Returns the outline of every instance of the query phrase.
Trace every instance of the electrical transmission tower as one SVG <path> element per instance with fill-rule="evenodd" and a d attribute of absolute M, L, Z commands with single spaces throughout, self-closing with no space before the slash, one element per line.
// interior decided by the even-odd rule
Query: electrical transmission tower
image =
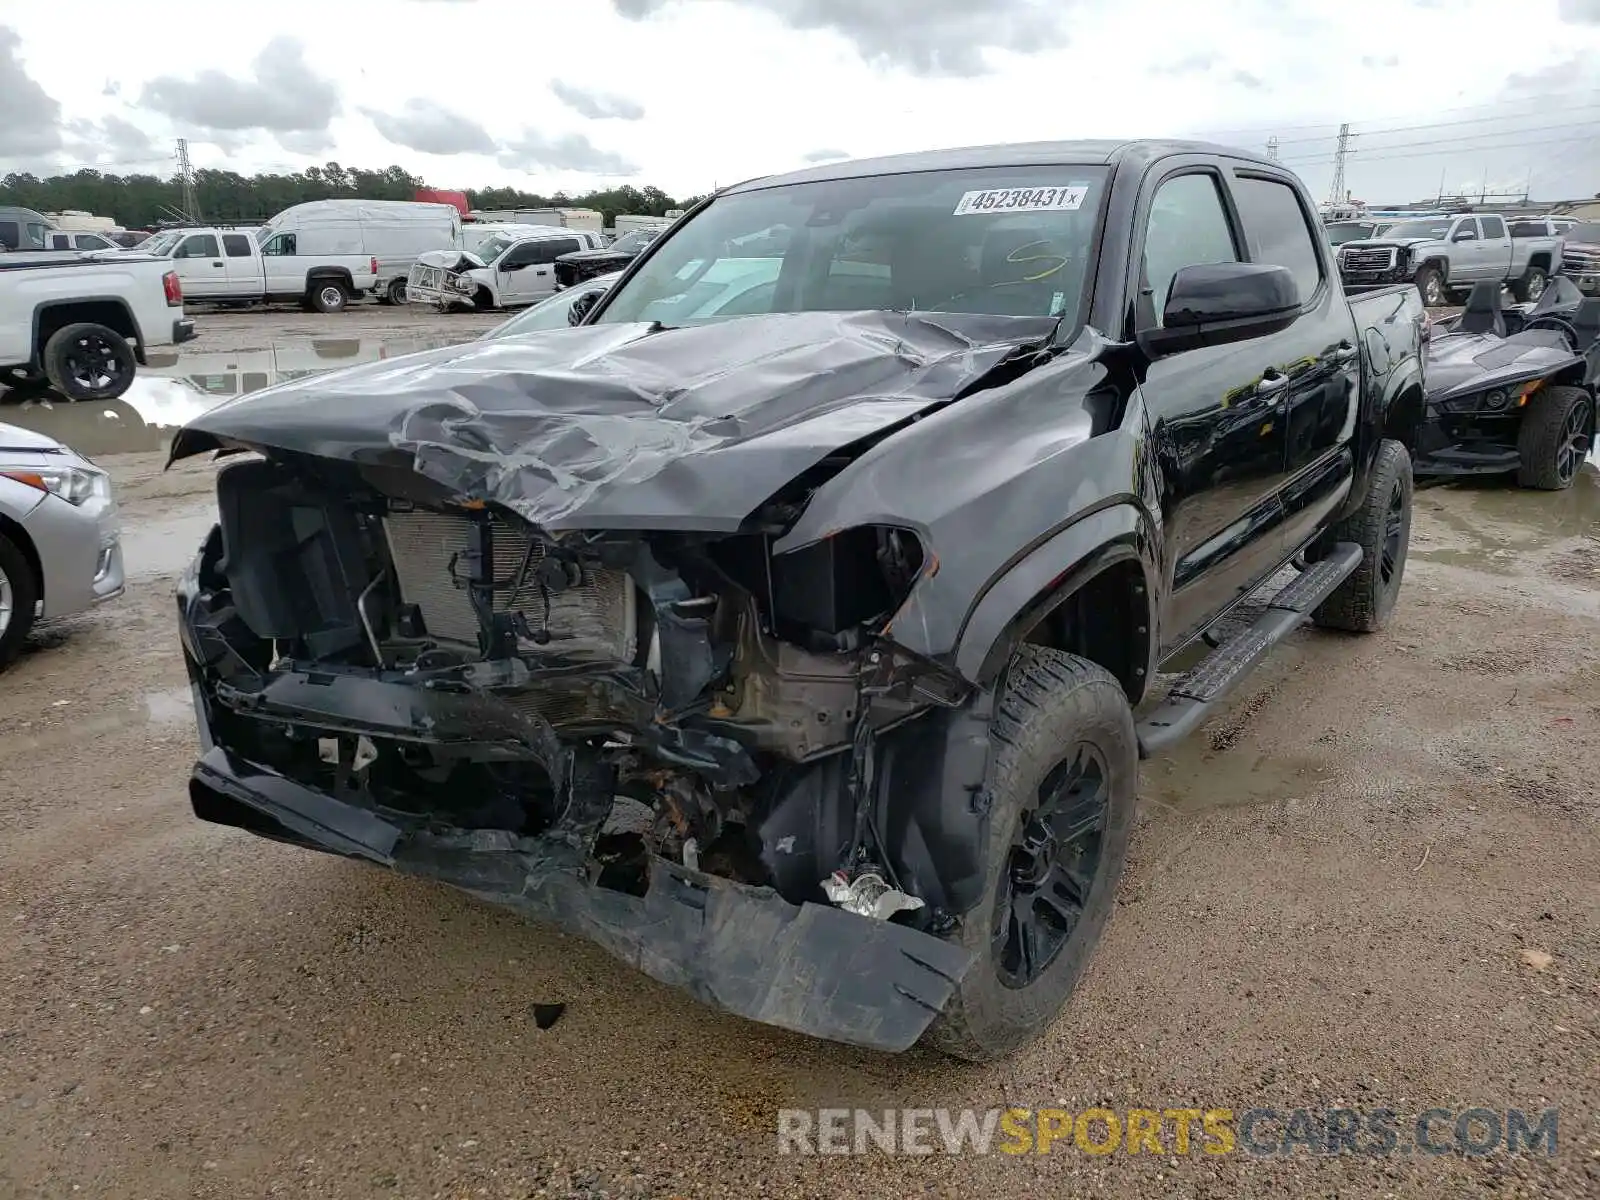
<path fill-rule="evenodd" d="M 178 138 L 176 145 L 177 172 L 182 189 L 182 205 L 184 219 L 188 222 L 197 223 L 201 220 L 193 171 L 186 139 Z"/>
<path fill-rule="evenodd" d="M 1266 147 L 1266 155 L 1268 159 L 1275 162 L 1279 160 L 1279 139 L 1274 135 L 1267 140 Z"/>
<path fill-rule="evenodd" d="M 1345 203 L 1345 164 L 1350 136 L 1350 125 L 1346 123 L 1340 126 L 1334 162 L 1334 171 L 1329 194 L 1329 204 L 1334 205 Z"/>

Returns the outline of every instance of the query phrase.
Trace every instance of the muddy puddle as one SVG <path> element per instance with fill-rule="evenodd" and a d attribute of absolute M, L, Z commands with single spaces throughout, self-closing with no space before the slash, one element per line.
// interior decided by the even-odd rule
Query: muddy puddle
<path fill-rule="evenodd" d="M 1412 558 L 1506 575 L 1524 573 L 1528 556 L 1553 550 L 1574 539 L 1600 535 L 1600 469 L 1592 455 L 1569 490 L 1545 492 L 1519 488 L 1511 480 L 1478 480 L 1418 489 L 1415 502 L 1417 509 L 1432 518 L 1433 530 L 1424 538 L 1414 540 L 1410 551 Z"/>
<path fill-rule="evenodd" d="M 0 421 L 49 435 L 90 456 L 163 450 L 178 426 L 223 402 L 288 380 L 459 343 L 464 337 L 459 335 L 398 338 L 307 338 L 278 340 L 265 348 L 191 352 L 182 348 L 152 353 L 149 364 L 139 369 L 130 390 L 117 400 L 72 403 L 48 388 L 0 388 Z"/>
<path fill-rule="evenodd" d="M 34 719 L 19 720 L 4 728 L 7 752 L 28 753 L 82 745 L 87 738 L 107 735 L 131 728 L 149 728 L 152 732 L 184 729 L 194 721 L 193 697 L 189 685 L 176 688 L 146 693 L 132 703 L 104 708 L 92 715 L 84 716 L 71 712 L 70 701 L 54 701 L 50 712 L 70 713 L 73 719 L 65 724 L 50 721 L 45 713 Z"/>

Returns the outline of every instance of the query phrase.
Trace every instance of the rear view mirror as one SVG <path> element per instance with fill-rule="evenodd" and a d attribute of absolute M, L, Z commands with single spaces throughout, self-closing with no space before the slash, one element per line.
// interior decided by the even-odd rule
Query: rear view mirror
<path fill-rule="evenodd" d="M 1163 310 L 1162 327 L 1141 331 L 1137 341 L 1150 358 L 1204 346 L 1224 344 L 1262 336 L 1288 328 L 1302 306 L 1298 287 L 1289 269 L 1275 265 L 1235 262 L 1194 265 L 1182 268 L 1174 276 Z"/>

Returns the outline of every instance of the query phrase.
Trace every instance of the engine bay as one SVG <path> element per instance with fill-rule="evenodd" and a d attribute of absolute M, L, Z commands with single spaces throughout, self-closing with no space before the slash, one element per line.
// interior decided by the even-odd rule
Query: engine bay
<path fill-rule="evenodd" d="M 912 531 L 872 526 L 851 529 L 784 556 L 770 550 L 788 515 L 781 496 L 732 535 L 598 530 L 547 536 L 509 510 L 451 496 L 418 475 L 338 463 L 251 458 L 225 465 L 217 477 L 221 521 L 202 551 L 188 595 L 184 634 L 218 742 L 249 761 L 416 829 L 572 837 L 589 848 L 599 886 L 643 894 L 652 856 L 741 882 L 774 887 L 793 903 L 822 897 L 880 915 L 919 910 L 924 901 L 902 888 L 875 777 L 894 757 L 883 740 L 931 711 L 957 709 L 968 697 L 962 680 L 879 636 L 926 564 Z"/>

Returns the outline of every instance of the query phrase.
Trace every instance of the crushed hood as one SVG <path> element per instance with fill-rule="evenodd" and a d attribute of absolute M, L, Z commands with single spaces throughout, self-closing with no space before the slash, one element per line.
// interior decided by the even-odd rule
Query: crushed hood
<path fill-rule="evenodd" d="M 1357 239 L 1341 243 L 1336 249 L 1341 251 L 1349 249 L 1383 249 L 1408 248 L 1438 239 L 1418 238 L 1392 238 L 1378 237 L 1369 239 Z"/>
<path fill-rule="evenodd" d="M 402 465 L 464 496 L 498 502 L 549 531 L 595 527 L 730 531 L 778 489 L 837 449 L 901 423 L 968 390 L 1021 346 L 1040 343 L 1054 331 L 1055 319 L 881 312 L 821 312 L 749 317 L 691 328 L 663 329 L 647 324 L 602 324 L 464 344 L 296 380 L 224 403 L 186 424 L 174 438 L 169 462 L 228 445 L 281 450 L 359 463 Z"/>

